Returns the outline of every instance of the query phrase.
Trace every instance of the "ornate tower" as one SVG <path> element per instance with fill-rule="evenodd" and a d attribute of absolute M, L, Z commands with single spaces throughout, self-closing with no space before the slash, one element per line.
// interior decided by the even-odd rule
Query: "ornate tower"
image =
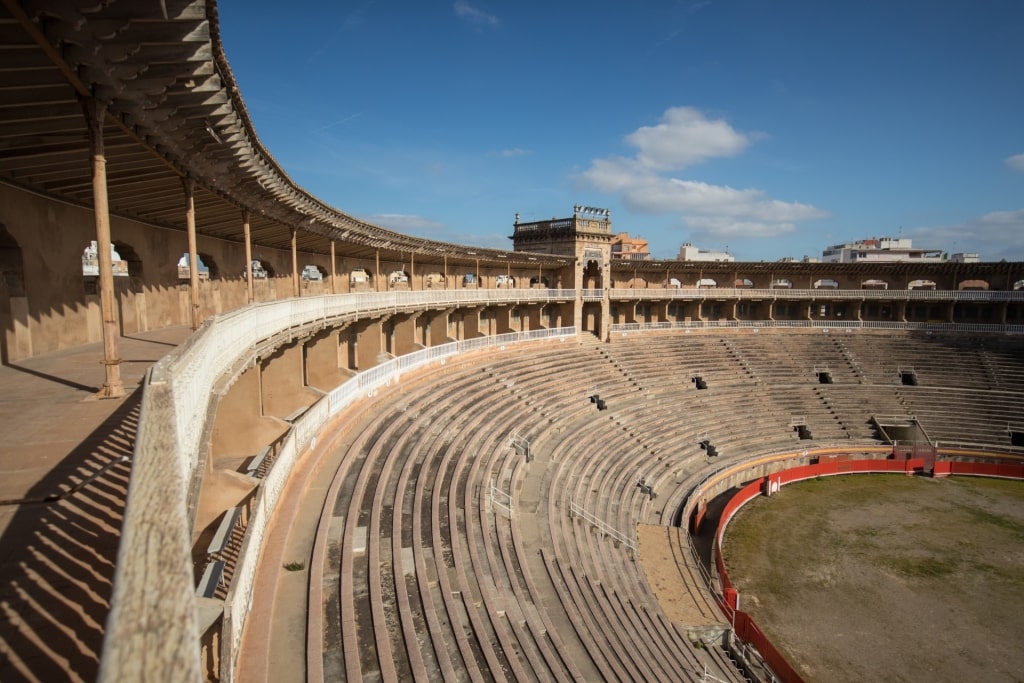
<path fill-rule="evenodd" d="M 577 329 L 591 331 L 600 338 L 606 338 L 609 303 L 611 244 L 613 236 L 609 209 L 575 205 L 572 217 L 522 223 L 517 212 L 513 237 L 514 251 L 522 251 L 567 256 L 575 258 L 573 285 L 578 293 L 574 313 L 574 323 Z"/>

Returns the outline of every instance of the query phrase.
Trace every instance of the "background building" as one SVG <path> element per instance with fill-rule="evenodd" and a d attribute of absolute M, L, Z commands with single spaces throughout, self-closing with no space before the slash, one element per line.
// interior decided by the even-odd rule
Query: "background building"
<path fill-rule="evenodd" d="M 827 263 L 886 262 L 899 261 L 932 262 L 941 262 L 948 259 L 947 254 L 940 249 L 913 248 L 910 238 L 898 238 L 880 237 L 861 240 L 855 242 L 833 245 L 826 248 L 823 253 L 823 261 Z"/>
<path fill-rule="evenodd" d="M 621 232 L 616 234 L 611 243 L 611 255 L 613 259 L 644 260 L 649 260 L 651 257 L 648 241 L 640 237 L 633 238 L 626 232 Z"/>
<path fill-rule="evenodd" d="M 735 262 L 735 257 L 727 252 L 721 251 L 702 250 L 687 241 L 681 246 L 678 257 L 679 261 L 729 262 Z"/>

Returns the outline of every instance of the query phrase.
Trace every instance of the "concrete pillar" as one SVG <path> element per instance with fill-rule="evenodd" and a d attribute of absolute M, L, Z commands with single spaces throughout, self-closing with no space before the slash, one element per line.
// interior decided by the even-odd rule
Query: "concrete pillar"
<path fill-rule="evenodd" d="M 330 260 L 331 264 L 330 283 L 330 290 L 331 294 L 337 294 L 336 279 L 337 270 L 336 269 L 336 241 L 332 239 L 330 242 Z"/>
<path fill-rule="evenodd" d="M 545 326 L 542 319 L 543 315 L 543 305 L 532 305 L 525 311 L 524 318 L 525 318 L 526 330 L 534 330 L 543 329 Z"/>
<path fill-rule="evenodd" d="M 321 332 L 304 342 L 306 381 L 308 385 L 328 393 L 348 377 L 347 373 L 341 371 L 339 364 L 339 338 L 341 333 L 336 327 Z"/>
<path fill-rule="evenodd" d="M 250 215 L 248 209 L 242 209 L 243 230 L 245 246 L 245 266 L 247 293 L 247 303 L 251 304 L 254 303 L 254 287 L 252 267 L 252 254 L 250 224 Z"/>
<path fill-rule="evenodd" d="M 511 323 L 511 306 L 496 306 L 491 309 L 491 313 L 493 317 L 493 333 L 496 335 L 505 334 L 513 331 Z"/>
<path fill-rule="evenodd" d="M 379 355 L 383 349 L 382 338 L 382 323 L 379 319 L 356 322 L 353 326 L 356 336 L 355 354 L 356 366 L 359 371 L 364 371 L 377 365 Z"/>
<path fill-rule="evenodd" d="M 126 394 L 120 374 L 119 363 L 117 305 L 114 292 L 111 249 L 111 241 L 105 155 L 102 128 L 106 113 L 106 104 L 92 99 L 82 99 L 88 126 L 92 164 L 92 184 L 99 267 L 99 288 L 102 324 L 102 333 L 104 355 L 103 362 L 105 373 L 104 383 L 97 395 L 101 398 L 120 398 Z"/>
<path fill-rule="evenodd" d="M 254 455 L 263 447 L 274 440 L 287 429 L 279 420 L 264 416 L 262 410 L 261 371 L 254 367 L 243 373 L 218 402 L 211 435 L 211 451 L 214 461 L 214 469 L 219 465 L 217 461 Z"/>
<path fill-rule="evenodd" d="M 668 314 L 667 310 L 668 306 L 668 302 L 653 302 L 651 305 L 652 318 L 651 322 L 664 322 L 668 321 Z"/>
<path fill-rule="evenodd" d="M 427 346 L 432 347 L 448 343 L 449 332 L 448 329 L 448 318 L 452 309 L 433 312 L 429 321 Z"/>
<path fill-rule="evenodd" d="M 482 326 L 480 318 L 482 308 L 467 308 L 462 310 L 462 339 L 465 340 L 486 336 L 486 332 L 482 330 Z"/>
<path fill-rule="evenodd" d="M 418 313 L 400 314 L 392 318 L 393 325 L 392 354 L 396 356 L 405 355 L 420 349 L 421 345 L 417 341 L 416 337 Z"/>
<path fill-rule="evenodd" d="M 338 361 L 339 367 L 349 371 L 355 371 L 357 368 L 356 353 L 357 345 L 357 333 L 354 327 L 349 326 L 344 329 L 339 331 L 338 346 Z"/>
<path fill-rule="evenodd" d="M 279 348 L 270 356 L 261 360 L 260 369 L 262 374 L 261 391 L 263 410 L 264 415 L 272 415 L 282 419 L 301 407 L 311 405 L 317 396 L 316 392 L 312 392 L 305 387 L 304 355 L 302 345 L 296 341 L 291 344 Z"/>
<path fill-rule="evenodd" d="M 200 310 L 199 283 L 199 272 L 196 233 L 196 226 L 194 200 L 194 180 L 190 178 L 182 178 L 186 201 L 186 221 L 188 245 L 189 271 L 189 288 L 191 308 L 191 326 L 193 330 L 197 330 L 201 321 Z"/>

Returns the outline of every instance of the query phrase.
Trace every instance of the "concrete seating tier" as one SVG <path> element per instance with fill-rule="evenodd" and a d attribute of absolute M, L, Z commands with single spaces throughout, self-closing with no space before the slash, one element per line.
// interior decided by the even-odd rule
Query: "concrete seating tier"
<path fill-rule="evenodd" d="M 592 643 L 560 626 L 572 621 L 543 566 L 535 563 L 536 546 L 523 544 L 518 503 L 528 472 L 541 470 L 544 454 L 529 463 L 507 443 L 513 429 L 540 444 L 540 438 L 601 415 L 580 388 L 601 384 L 624 397 L 637 391 L 622 374 L 594 364 L 588 350 L 574 346 L 489 356 L 485 365 L 446 369 L 443 381 L 414 380 L 379 397 L 382 403 L 360 427 L 338 476 L 344 478 L 338 498 L 330 502 L 341 530 L 337 554 L 330 557 L 340 568 L 337 608 L 324 611 L 334 617 L 341 653 L 325 652 L 325 671 L 340 672 L 344 678 L 488 678 L 556 681 L 593 678 Z M 680 632 L 664 619 L 646 588 L 636 562 L 628 562 L 629 575 L 600 577 L 602 572 L 623 570 L 614 562 L 578 581 L 590 601 L 592 612 L 624 619 L 620 647 L 635 649 L 642 639 L 649 660 L 677 661 L 679 647 L 693 649 L 693 663 L 701 657 Z M 621 492 L 634 493 L 634 471 L 644 456 L 625 435 L 614 442 L 628 458 L 622 467 L 608 470 L 605 484 Z M 649 680 L 679 679 L 670 665 L 634 662 L 624 677 Z M 490 486 L 513 496 L 512 517 L 490 504 Z M 541 412 L 522 399 L 546 384 Z M 636 510 L 620 515 L 622 521 L 640 513 Z M 699 680 L 697 664 L 693 664 L 691 679 Z M 720 672 L 728 680 L 736 680 L 736 673 Z"/>
<path fill-rule="evenodd" d="M 869 423 L 872 415 L 917 415 L 932 436 L 943 435 L 952 415 L 967 416 L 979 426 L 957 432 L 990 442 L 1012 417 L 1023 383 L 993 394 L 968 387 L 996 376 L 1009 385 L 1022 363 L 1008 352 L 986 349 L 950 366 L 951 386 L 905 386 L 877 369 L 887 336 L 741 335 L 639 335 L 605 344 L 549 344 L 511 349 L 449 364 L 443 370 L 410 377 L 378 395 L 368 417 L 352 433 L 333 507 L 334 551 L 325 558 L 338 578 L 336 596 L 326 607 L 324 671 L 345 679 L 700 680 L 706 670 L 723 681 L 744 679 L 719 642 L 692 644 L 683 625 L 670 622 L 662 612 L 636 554 L 637 523 L 669 525 L 688 488 L 707 468 L 760 453 L 837 443 L 877 444 L 879 437 Z M 929 368 L 896 338 L 895 346 L 915 367 Z M 800 440 L 790 422 L 799 415 L 813 438 Z M 688 549 L 677 539 L 673 549 L 681 566 L 689 567 Z M 529 455 L 510 446 L 512 433 L 530 442 Z M 833 383 L 822 384 L 813 368 L 827 366 Z M 693 600 L 711 614 L 715 605 L 701 592 Z M 709 387 L 697 390 L 689 374 L 699 371 Z M 604 411 L 588 398 L 593 391 L 608 402 Z M 705 438 L 719 449 L 715 457 L 700 446 Z"/>

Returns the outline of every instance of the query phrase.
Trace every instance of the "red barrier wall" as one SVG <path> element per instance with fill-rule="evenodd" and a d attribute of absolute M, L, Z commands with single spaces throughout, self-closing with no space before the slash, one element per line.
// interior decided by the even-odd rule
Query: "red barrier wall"
<path fill-rule="evenodd" d="M 714 544 L 715 561 L 724 600 L 717 600 L 733 626 L 735 635 L 755 648 L 778 678 L 785 683 L 803 683 L 803 679 L 772 644 L 750 615 L 737 608 L 740 596 L 729 578 L 721 553 L 722 541 L 728 524 L 739 509 L 756 496 L 766 492 L 770 494 L 783 485 L 822 476 L 867 473 L 903 473 L 910 475 L 924 472 L 925 458 L 884 460 L 858 460 L 836 459 L 812 465 L 798 466 L 757 479 L 745 485 L 728 501 L 720 516 Z M 988 462 L 961 462 L 936 460 L 934 464 L 934 476 L 968 475 L 1024 479 L 1024 463 Z"/>

